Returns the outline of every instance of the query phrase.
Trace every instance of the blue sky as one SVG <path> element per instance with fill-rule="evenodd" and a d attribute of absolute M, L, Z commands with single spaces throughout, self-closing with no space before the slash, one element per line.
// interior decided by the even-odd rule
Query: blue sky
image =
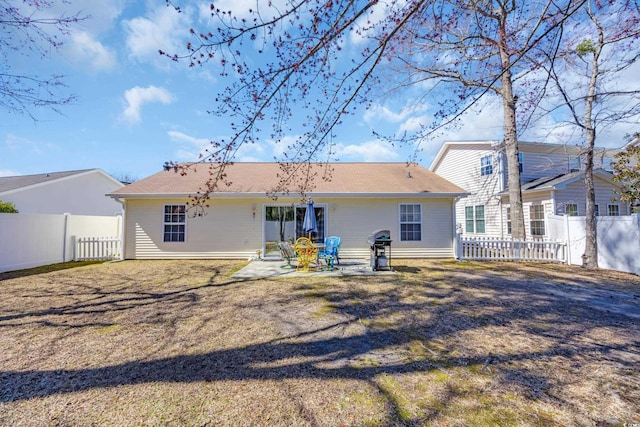
<path fill-rule="evenodd" d="M 63 74 L 69 91 L 79 98 L 74 104 L 62 107 L 63 116 L 47 110 L 32 110 L 38 121 L 0 109 L 0 176 L 18 175 L 91 168 L 100 168 L 115 176 L 142 178 L 161 170 L 164 161 L 194 161 L 210 139 L 228 137 L 228 123 L 206 112 L 215 108 L 214 96 L 224 88 L 214 64 L 190 69 L 186 63 L 176 63 L 158 55 L 158 49 L 173 52 L 180 50 L 188 38 L 188 29 L 201 19 L 198 2 L 182 1 L 184 13 L 178 14 L 161 0 L 134 1 L 118 0 L 106 2 L 91 0 L 71 0 L 70 4 L 61 6 L 69 13 L 81 11 L 91 17 L 78 25 L 64 40 L 64 45 L 47 58 L 16 56 L 11 58 L 15 70 L 46 75 L 53 73 Z M 372 130 L 388 135 L 415 130 L 432 119 L 432 105 L 405 103 L 399 98 L 382 98 L 369 109 L 356 112 L 335 133 L 336 155 L 340 161 L 406 161 L 412 153 L 411 147 L 398 149 L 373 137 Z M 494 98 L 483 103 L 482 111 L 472 111 L 464 117 L 462 126 L 445 132 L 423 144 L 419 160 L 426 168 L 443 142 L 449 140 L 502 139 L 502 114 L 500 105 Z M 242 148 L 237 161 L 271 161 L 280 154 L 283 146 L 263 138 L 261 144 Z M 561 142 L 566 134 L 562 126 L 548 122 L 528 132 L 520 139 Z M 624 134 L 632 130 L 627 126 L 619 126 L 601 135 L 599 146 L 622 147 Z M 256 5 L 256 0 L 223 0 L 215 4 L 240 11 Z M 344 42 L 357 44 L 357 40 L 349 39 Z"/>

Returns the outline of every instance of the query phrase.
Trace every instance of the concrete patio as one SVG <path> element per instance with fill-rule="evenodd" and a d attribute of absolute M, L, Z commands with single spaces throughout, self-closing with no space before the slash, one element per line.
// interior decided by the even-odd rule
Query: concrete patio
<path fill-rule="evenodd" d="M 232 275 L 232 277 L 250 278 L 253 277 L 313 277 L 336 276 L 374 275 L 392 275 L 397 273 L 392 270 L 372 271 L 369 259 L 347 259 L 343 260 L 333 268 L 310 269 L 310 271 L 296 271 L 295 262 L 292 262 L 292 267 L 288 266 L 286 260 L 276 259 L 264 259 L 262 260 L 253 260 L 246 266 Z"/>

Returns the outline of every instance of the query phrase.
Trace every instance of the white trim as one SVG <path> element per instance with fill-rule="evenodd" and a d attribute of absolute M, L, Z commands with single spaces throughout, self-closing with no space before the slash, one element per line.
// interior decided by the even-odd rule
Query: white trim
<path fill-rule="evenodd" d="M 424 242 L 424 211 L 422 203 L 408 202 L 399 202 L 398 205 L 398 240 L 401 242 Z M 405 224 L 420 224 L 420 240 L 403 240 L 402 237 L 402 227 L 401 229 L 403 223 L 401 219 L 402 212 L 401 209 L 402 206 L 416 206 L 416 205 L 420 207 L 420 222 L 405 222 Z"/>
<path fill-rule="evenodd" d="M 162 209 L 162 243 L 177 244 L 187 243 L 187 228 L 188 208 L 185 203 L 164 203 Z M 184 206 L 184 223 L 165 222 L 166 209 L 167 206 Z M 165 226 L 167 225 L 184 225 L 184 240 L 180 241 L 181 240 L 173 241 L 172 240 L 166 241 L 165 238 L 165 233 L 166 235 Z"/>
<path fill-rule="evenodd" d="M 467 192 L 457 193 L 438 193 L 426 192 L 416 193 L 412 192 L 400 193 L 357 193 L 307 193 L 307 196 L 314 198 L 410 198 L 441 198 L 464 197 L 472 194 Z M 196 193 L 156 193 L 138 194 L 110 193 L 106 195 L 113 198 L 130 199 L 156 199 L 179 198 L 192 198 Z M 210 198 L 262 198 L 266 196 L 266 192 L 216 192 L 209 195 Z M 299 198 L 300 196 L 295 193 L 279 193 L 273 195 L 279 198 Z"/>

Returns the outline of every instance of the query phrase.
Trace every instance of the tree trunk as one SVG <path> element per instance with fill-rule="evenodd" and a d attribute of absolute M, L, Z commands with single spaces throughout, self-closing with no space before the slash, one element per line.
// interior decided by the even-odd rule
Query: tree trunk
<path fill-rule="evenodd" d="M 585 120 L 586 146 L 585 178 L 586 202 L 586 231 L 585 252 L 583 258 L 583 267 L 590 268 L 598 268 L 597 243 L 597 226 L 595 212 L 595 193 L 593 177 L 593 164 L 594 150 L 596 138 L 596 130 L 592 118 L 593 105 L 596 99 L 597 81 L 599 73 L 599 58 L 604 42 L 604 32 L 600 23 L 594 16 L 590 14 L 591 19 L 595 24 L 598 30 L 598 41 L 593 51 L 591 75 L 588 92 L 585 103 Z"/>
<path fill-rule="evenodd" d="M 506 41 L 500 48 L 500 53 L 503 72 L 501 79 L 501 93 L 503 102 L 504 116 L 504 131 L 505 155 L 507 160 L 509 201 L 511 216 L 512 238 L 522 240 L 526 238 L 521 187 L 521 181 L 518 155 L 519 151 L 517 138 L 516 115 L 516 99 L 513 94 L 512 75 L 510 70 L 511 62 L 505 47 Z M 501 33 L 506 35 L 506 29 Z M 504 25 L 503 21 L 500 25 Z"/>

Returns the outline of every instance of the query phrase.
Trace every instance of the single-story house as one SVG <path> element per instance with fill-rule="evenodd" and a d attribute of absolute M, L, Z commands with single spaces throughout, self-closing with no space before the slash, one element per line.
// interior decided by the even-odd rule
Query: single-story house
<path fill-rule="evenodd" d="M 121 205 L 104 195 L 124 187 L 122 183 L 100 169 L 81 170 L 54 172 L 30 175 L 0 177 L 0 200 L 13 203 L 20 214 L 59 214 L 68 213 L 79 215 L 112 216 L 121 212 Z"/>
<path fill-rule="evenodd" d="M 412 163 L 338 163 L 309 165 L 311 176 L 316 176 L 308 192 L 295 191 L 296 184 L 281 185 L 282 170 L 278 163 L 246 163 L 228 164 L 225 180 L 211 196 L 203 215 L 193 215 L 189 202 L 210 176 L 208 164 L 201 164 L 183 175 L 172 170 L 165 170 L 108 194 L 124 206 L 124 258 L 129 259 L 196 258 L 244 259 L 259 254 L 265 257 L 278 256 L 277 241 L 294 240 L 305 233 L 302 227 L 307 197 L 314 201 L 318 232 L 313 234 L 313 240 L 321 241 L 328 236 L 341 236 L 340 258 L 356 258 L 369 256 L 368 235 L 379 229 L 391 230 L 391 257 L 453 257 L 455 234 L 455 201 L 467 193 L 462 189 L 423 167 Z M 322 179 L 328 169 L 330 178 Z"/>

